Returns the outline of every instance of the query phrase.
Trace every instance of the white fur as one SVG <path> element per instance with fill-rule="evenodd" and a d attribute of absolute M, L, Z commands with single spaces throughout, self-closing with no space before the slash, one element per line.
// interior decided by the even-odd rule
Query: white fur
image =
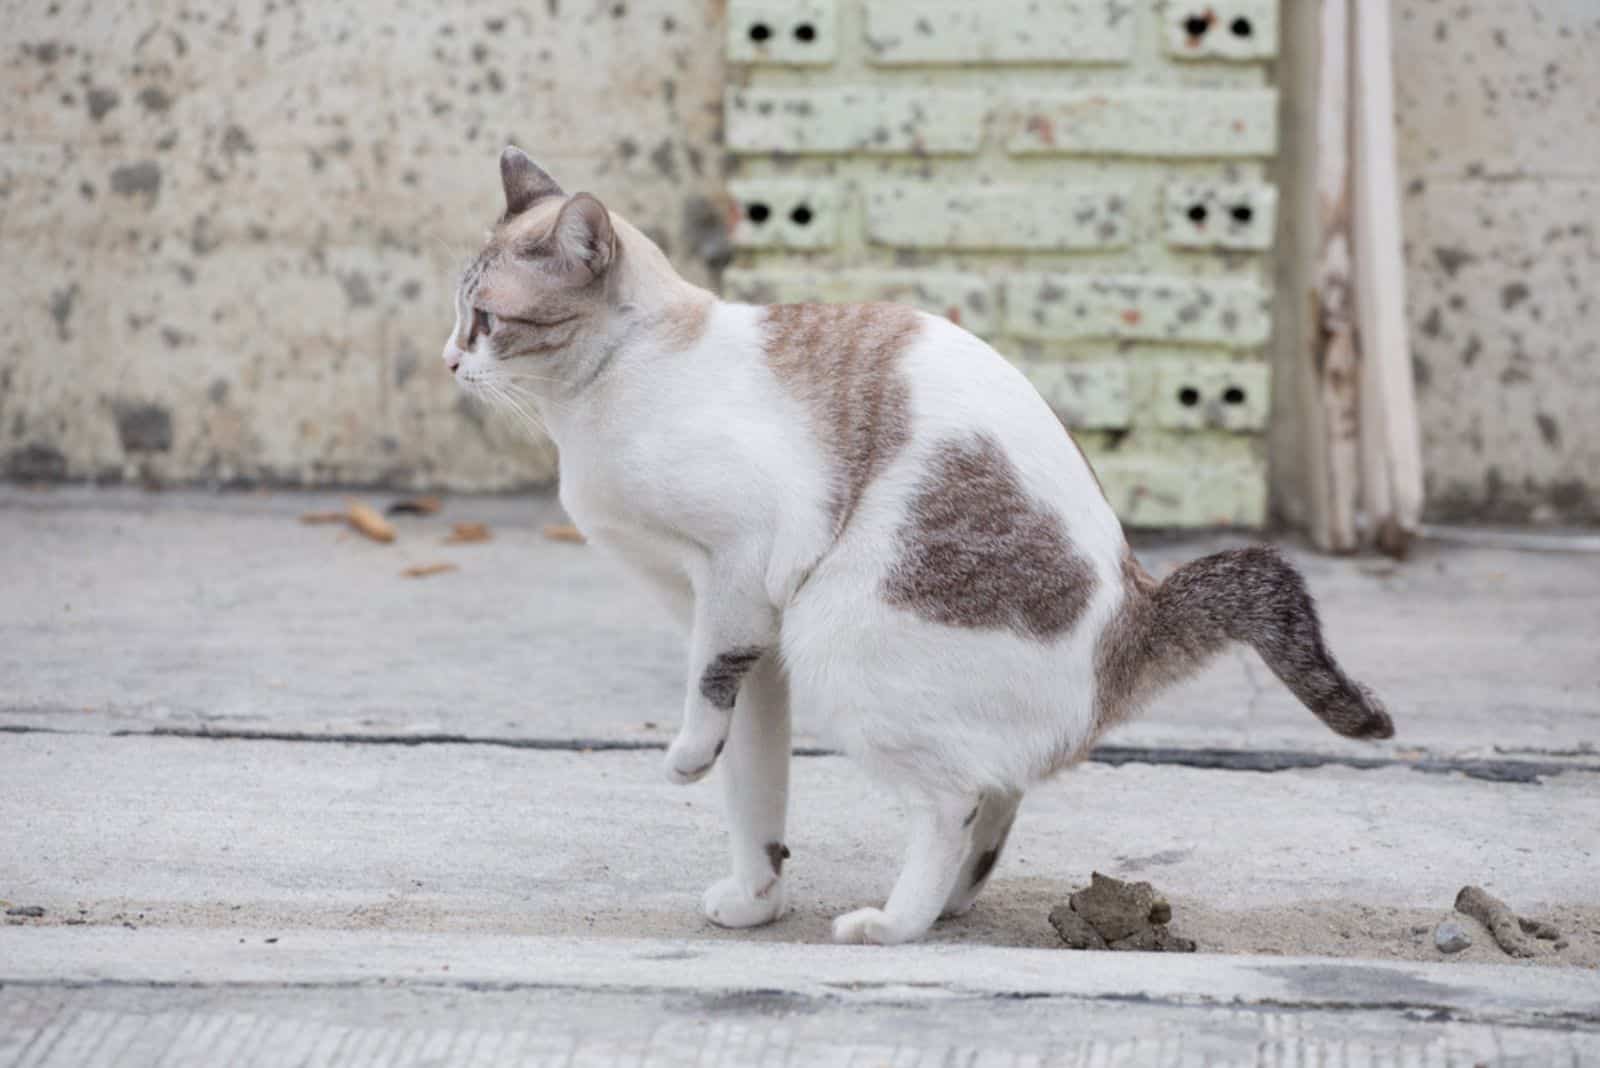
<path fill-rule="evenodd" d="M 560 448 L 561 503 L 595 545 L 613 554 L 651 587 L 690 631 L 684 725 L 666 755 L 667 774 L 680 783 L 702 775 L 723 738 L 730 744 L 721 758 L 733 841 L 733 873 L 707 890 L 702 906 L 714 923 L 745 927 L 774 920 L 784 908 L 784 888 L 769 864 L 769 845 L 784 838 L 791 705 L 825 717 L 837 743 L 906 799 L 913 827 L 906 866 L 886 906 L 843 915 L 834 928 L 839 940 L 891 943 L 916 938 L 943 912 L 964 912 L 977 892 L 968 879 L 977 857 L 1002 841 L 1023 792 L 1083 749 L 1094 731 L 1094 642 L 1122 600 L 1122 528 L 1057 419 L 1022 375 L 982 341 L 944 320 L 926 315 L 898 370 L 910 386 L 911 440 L 870 483 L 837 542 L 829 512 L 830 460 L 808 410 L 774 374 L 762 350 L 761 308 L 716 302 L 701 338 L 685 351 L 669 351 L 647 325 L 661 308 L 679 299 L 710 299 L 675 278 L 650 243 L 617 218 L 623 252 L 606 286 L 615 313 L 605 331 L 526 378 L 528 394 Z M 880 591 L 912 496 L 939 442 L 981 431 L 1000 443 L 1030 498 L 1059 517 L 1071 544 L 1097 575 L 1096 592 L 1075 628 L 1048 643 L 1001 629 L 964 629 L 934 623 L 886 602 Z M 725 649 L 774 648 L 745 679 L 732 720 L 704 700 L 697 685 L 709 659 Z M 481 344 L 463 354 L 452 339 L 445 356 L 469 384 L 505 378 Z"/>

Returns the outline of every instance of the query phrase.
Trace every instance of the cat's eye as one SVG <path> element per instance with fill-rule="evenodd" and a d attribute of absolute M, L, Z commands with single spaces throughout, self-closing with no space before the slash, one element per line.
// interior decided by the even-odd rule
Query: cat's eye
<path fill-rule="evenodd" d="M 471 327 L 469 334 L 468 345 L 469 349 L 479 335 L 486 336 L 492 334 L 496 319 L 490 312 L 474 308 Z"/>

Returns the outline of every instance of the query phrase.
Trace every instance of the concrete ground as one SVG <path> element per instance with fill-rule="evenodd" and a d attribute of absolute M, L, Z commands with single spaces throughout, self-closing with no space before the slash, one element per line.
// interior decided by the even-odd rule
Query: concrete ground
<path fill-rule="evenodd" d="M 1331 735 L 1242 651 L 1107 739 L 1093 760 L 1030 796 L 993 882 L 971 915 L 936 927 L 930 945 L 886 950 L 827 945 L 829 917 L 882 899 L 897 867 L 901 818 L 799 709 L 791 832 L 794 914 L 761 932 L 721 932 L 698 918 L 698 894 L 724 864 L 717 787 L 668 785 L 658 764 L 676 717 L 683 656 L 674 630 L 592 550 L 541 535 L 561 515 L 551 500 L 452 498 L 437 517 L 399 519 L 395 545 L 297 521 L 341 499 L 315 494 L 212 495 L 1 488 L 0 521 L 0 908 L 20 911 L 0 927 L 0 1064 L 431 1063 L 943 1063 L 981 1049 L 984 1063 L 1148 1063 L 1600 1063 L 1600 557 L 1422 546 L 1407 564 L 1296 554 L 1322 604 L 1331 642 L 1348 668 L 1384 695 L 1399 725 L 1393 742 L 1359 745 Z M 1074 953 L 1060 948 L 1045 915 L 1094 871 L 1151 880 L 1173 901 L 1176 930 L 1201 944 L 1196 957 Z M 1469 919 L 1472 947 L 1446 959 L 1431 936 L 1465 883 L 1475 883 L 1564 931 L 1566 944 L 1518 967 Z M 1153 572 L 1227 543 L 1211 538 L 1139 546 Z M 445 545 L 451 522 L 487 521 L 491 542 Z M 406 566 L 456 564 L 429 578 L 402 578 Z"/>

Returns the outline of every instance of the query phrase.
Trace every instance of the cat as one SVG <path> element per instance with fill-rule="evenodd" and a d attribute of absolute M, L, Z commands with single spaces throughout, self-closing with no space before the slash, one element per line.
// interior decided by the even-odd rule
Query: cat
<path fill-rule="evenodd" d="M 1230 550 L 1189 563 L 1158 583 L 1138 564 L 1085 456 L 1027 379 L 987 344 L 948 320 L 895 304 L 756 306 L 724 302 L 681 278 L 655 244 L 589 193 L 568 194 L 521 150 L 508 146 L 499 161 L 506 208 L 455 294 L 456 321 L 442 357 L 461 387 L 539 418 L 559 447 L 560 500 L 587 538 L 645 581 L 689 632 L 683 723 L 666 752 L 665 773 L 677 784 L 701 780 L 720 759 L 731 840 L 731 873 L 705 891 L 701 906 L 712 923 L 733 928 L 770 923 L 785 911 L 784 864 L 791 705 L 826 715 L 832 736 L 870 775 L 902 796 L 910 818 L 908 856 L 885 905 L 839 915 L 832 931 L 838 942 L 900 943 L 920 938 L 937 919 L 969 909 L 996 865 L 1026 788 L 1081 759 L 1097 737 L 1231 642 L 1247 643 L 1321 721 L 1348 738 L 1390 738 L 1393 723 L 1376 696 L 1346 676 L 1325 648 L 1314 604 L 1299 573 L 1270 546 Z"/>

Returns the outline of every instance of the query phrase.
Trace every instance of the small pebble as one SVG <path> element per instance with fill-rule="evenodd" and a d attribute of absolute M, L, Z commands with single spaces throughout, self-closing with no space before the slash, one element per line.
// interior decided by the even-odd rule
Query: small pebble
<path fill-rule="evenodd" d="M 1444 920 L 1434 929 L 1434 939 L 1436 947 L 1443 953 L 1448 954 L 1458 953 L 1472 945 L 1472 938 L 1460 923 L 1453 920 Z"/>
<path fill-rule="evenodd" d="M 40 906 L 20 906 L 10 908 L 6 910 L 6 915 L 18 917 L 39 918 L 45 916 L 45 909 Z"/>

